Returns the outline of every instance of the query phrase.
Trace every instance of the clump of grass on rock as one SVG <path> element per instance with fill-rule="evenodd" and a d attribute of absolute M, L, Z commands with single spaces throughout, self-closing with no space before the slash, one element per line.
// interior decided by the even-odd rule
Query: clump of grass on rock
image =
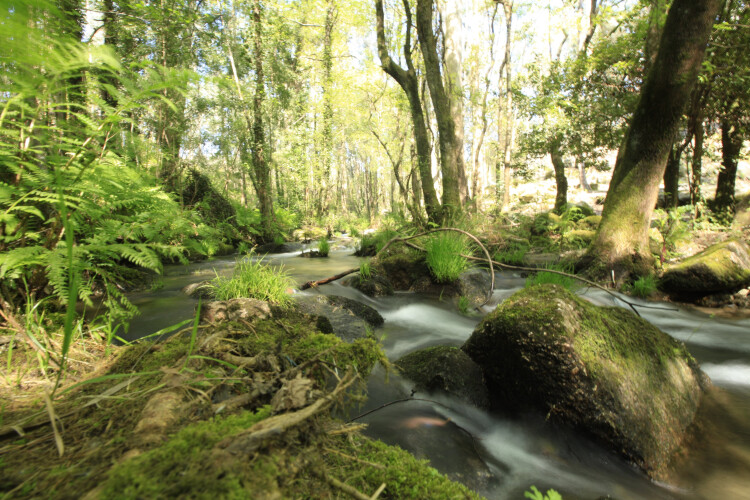
<path fill-rule="evenodd" d="M 439 283 L 449 283 L 457 280 L 461 273 L 465 271 L 469 268 L 468 260 L 461 255 L 470 254 L 471 250 L 469 245 L 466 240 L 462 235 L 448 232 L 441 232 L 429 239 L 425 245 L 426 253 L 426 262 L 435 280 Z"/>
<path fill-rule="evenodd" d="M 228 300 L 238 298 L 253 298 L 270 302 L 283 307 L 291 305 L 292 301 L 291 297 L 288 293 L 288 289 L 294 286 L 293 280 L 282 267 L 274 267 L 264 263 L 262 259 L 256 260 L 245 258 L 237 263 L 231 277 L 216 276 L 210 283 L 213 290 L 213 297 L 217 300 Z"/>

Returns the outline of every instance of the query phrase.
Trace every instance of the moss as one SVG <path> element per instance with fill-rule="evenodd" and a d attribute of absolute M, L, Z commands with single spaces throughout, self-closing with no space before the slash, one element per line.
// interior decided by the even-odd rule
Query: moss
<path fill-rule="evenodd" d="M 611 307 L 597 307 L 556 285 L 541 285 L 525 289 L 513 295 L 483 321 L 463 348 L 483 369 L 496 404 L 513 404 L 541 409 L 558 419 L 582 428 L 608 442 L 650 474 L 659 470 L 679 444 L 686 428 L 691 423 L 700 398 L 701 373 L 694 361 L 683 345 L 628 310 Z"/>
<path fill-rule="evenodd" d="M 247 412 L 227 417 L 219 417 L 185 427 L 163 445 L 113 467 L 101 489 L 101 498 L 172 498 L 188 496 L 192 498 L 246 498 L 260 486 L 268 489 L 265 478 L 279 472 L 266 459 L 252 465 L 252 474 L 245 475 L 241 480 L 236 474 L 226 473 L 211 475 L 207 465 L 212 462 L 211 451 L 218 442 L 247 428 L 270 415 L 270 409 L 266 407 L 256 412 Z"/>

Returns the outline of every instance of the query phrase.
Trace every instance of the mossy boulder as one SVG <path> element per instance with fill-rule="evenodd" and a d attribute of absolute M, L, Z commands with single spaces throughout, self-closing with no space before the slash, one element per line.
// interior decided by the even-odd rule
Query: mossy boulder
<path fill-rule="evenodd" d="M 750 248 L 745 241 L 738 239 L 731 239 L 712 246 L 701 252 L 667 268 L 663 275 L 659 286 L 663 291 L 685 295 L 703 295 L 719 292 L 732 292 L 750 284 Z"/>
<path fill-rule="evenodd" d="M 660 477 L 674 453 L 678 450 L 695 415 L 708 380 L 682 344 L 628 310 L 612 307 L 597 307 L 557 285 L 540 285 L 518 291 L 481 322 L 462 348 L 483 369 L 493 407 L 515 410 L 537 409 L 552 419 L 588 433 L 654 477 Z"/>
<path fill-rule="evenodd" d="M 395 290 L 408 291 L 416 281 L 422 278 L 430 276 L 430 272 L 424 257 L 424 255 L 411 252 L 403 252 L 381 257 L 372 263 L 373 271 L 377 274 L 387 277 Z"/>
<path fill-rule="evenodd" d="M 373 297 L 393 295 L 394 291 L 393 286 L 387 278 L 379 275 L 372 275 L 368 278 L 362 278 L 359 274 L 345 279 L 341 282 L 345 286 L 351 286 L 357 289 L 367 296 Z"/>
<path fill-rule="evenodd" d="M 214 299 L 214 290 L 211 285 L 211 281 L 205 280 L 207 281 L 196 282 L 198 283 L 192 283 L 182 288 L 182 292 L 188 296 L 192 298 L 199 299 Z"/>
<path fill-rule="evenodd" d="M 566 232 L 563 236 L 564 241 L 569 245 L 588 246 L 594 238 L 596 233 L 594 230 L 582 229 L 573 229 L 573 230 Z"/>
<path fill-rule="evenodd" d="M 483 408 L 489 405 L 488 393 L 484 381 L 481 368 L 460 348 L 448 346 L 436 346 L 419 350 L 400 358 L 395 364 L 407 378 L 415 382 L 417 390 L 432 392 L 437 391 L 442 391 L 457 397 L 475 406 Z"/>
<path fill-rule="evenodd" d="M 271 243 L 263 244 L 255 248 L 255 253 L 262 255 L 266 254 L 289 253 L 301 251 L 303 248 L 302 244 L 297 242 L 285 242 L 277 243 L 273 242 Z"/>

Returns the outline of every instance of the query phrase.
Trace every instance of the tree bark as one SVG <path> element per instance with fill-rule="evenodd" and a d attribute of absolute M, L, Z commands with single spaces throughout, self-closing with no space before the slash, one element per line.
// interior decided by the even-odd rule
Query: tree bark
<path fill-rule="evenodd" d="M 695 119 L 693 132 L 694 138 L 693 155 L 691 163 L 692 181 L 690 188 L 691 203 L 695 208 L 695 217 L 699 216 L 699 206 L 702 200 L 702 161 L 704 146 L 704 136 L 703 115 L 702 110 Z"/>
<path fill-rule="evenodd" d="M 511 50 L 512 32 L 512 16 L 513 0 L 502 0 L 506 22 L 506 40 L 504 61 L 506 81 L 505 84 L 505 137 L 503 149 L 503 173 L 504 185 L 502 202 L 501 207 L 507 207 L 510 202 L 510 188 L 512 168 L 511 168 L 513 129 L 512 94 Z"/>
<path fill-rule="evenodd" d="M 455 148 L 463 153 L 464 141 L 463 92 L 462 72 L 463 60 L 463 48 L 461 14 L 460 10 L 461 2 L 457 0 L 437 0 L 438 9 L 442 17 L 445 78 L 445 89 L 448 97 L 451 117 L 454 123 L 455 139 Z M 458 170 L 458 185 L 461 202 L 465 204 L 469 199 L 468 183 L 464 167 Z"/>
<path fill-rule="evenodd" d="M 440 159 L 442 174 L 443 195 L 442 200 L 444 214 L 448 220 L 460 213 L 463 205 L 460 192 L 461 176 L 465 180 L 465 173 L 463 153 L 456 131 L 455 123 L 451 114 L 451 96 L 446 92 L 441 75 L 440 62 L 437 52 L 437 42 L 433 29 L 433 0 L 417 0 L 417 28 L 419 35 L 419 42 L 425 66 L 425 76 L 428 84 L 438 126 Z"/>
<path fill-rule="evenodd" d="M 554 168 L 556 184 L 556 195 L 554 208 L 554 212 L 558 214 L 562 212 L 567 204 L 567 194 L 568 184 L 565 172 L 565 166 L 562 152 L 560 148 L 560 142 L 561 138 L 555 138 L 550 145 L 550 157 Z"/>
<path fill-rule="evenodd" d="M 653 268 L 654 262 L 649 249 L 648 232 L 653 211 L 669 153 L 684 109 L 701 66 L 714 18 L 718 10 L 718 0 L 674 0 L 667 17 L 657 57 L 644 86 L 624 142 L 621 147 L 605 202 L 602 220 L 588 253 L 590 272 L 595 275 L 607 275 L 613 269 L 621 279 L 632 273 L 649 273 Z"/>
<path fill-rule="evenodd" d="M 681 151 L 677 146 L 673 145 L 669 155 L 665 170 L 663 179 L 664 183 L 665 208 L 675 208 L 679 206 L 679 166 L 681 158 Z"/>
<path fill-rule="evenodd" d="M 431 150 L 430 141 L 425 122 L 425 118 L 419 91 L 419 84 L 417 76 L 411 57 L 411 10 L 408 0 L 403 1 L 406 12 L 406 35 L 403 49 L 407 70 L 401 67 L 393 61 L 388 52 L 384 26 L 384 13 L 382 0 L 376 0 L 377 42 L 379 56 L 383 70 L 399 84 L 405 93 L 409 102 L 422 193 L 429 222 L 440 225 L 443 219 L 442 211 L 433 182 L 431 171 Z"/>
<path fill-rule="evenodd" d="M 722 165 L 718 176 L 716 192 L 713 207 L 714 212 L 729 219 L 734 215 L 735 209 L 735 184 L 738 164 L 738 160 L 743 141 L 743 137 L 739 126 L 725 118 L 721 122 L 722 136 Z"/>

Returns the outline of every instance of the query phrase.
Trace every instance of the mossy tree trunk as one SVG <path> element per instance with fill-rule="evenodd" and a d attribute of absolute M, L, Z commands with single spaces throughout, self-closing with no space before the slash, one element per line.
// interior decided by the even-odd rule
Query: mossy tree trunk
<path fill-rule="evenodd" d="M 718 178 L 713 210 L 717 213 L 730 217 L 734 214 L 735 206 L 735 183 L 737 171 L 739 155 L 743 142 L 743 135 L 739 126 L 726 118 L 721 121 L 722 137 L 722 163 Z"/>
<path fill-rule="evenodd" d="M 451 111 L 451 101 L 453 97 L 447 92 L 443 83 L 440 66 L 440 59 L 437 52 L 437 40 L 433 31 L 433 0 L 417 0 L 416 14 L 420 48 L 422 52 L 425 68 L 425 76 L 428 85 L 438 127 L 439 145 L 443 192 L 442 199 L 444 216 L 448 219 L 460 213 L 463 206 L 460 187 L 465 181 L 465 168 L 461 143 Z"/>
<path fill-rule="evenodd" d="M 651 218 L 670 151 L 684 110 L 703 60 L 705 50 L 719 4 L 718 0 L 675 0 L 669 10 L 655 62 L 647 78 L 625 139 L 620 149 L 605 203 L 600 226 L 588 252 L 587 265 L 592 275 L 604 275 L 615 269 L 620 279 L 632 273 L 648 273 L 653 269 L 654 261 L 649 249 L 648 232 Z"/>
<path fill-rule="evenodd" d="M 565 166 L 563 158 L 563 154 L 561 148 L 561 137 L 559 136 L 553 139 L 550 144 L 550 158 L 554 168 L 556 187 L 556 195 L 554 208 L 554 212 L 559 214 L 564 210 L 567 203 L 567 194 L 568 184 L 565 172 Z"/>
<path fill-rule="evenodd" d="M 270 174 L 270 168 L 266 160 L 265 148 L 266 142 L 265 138 L 263 105 L 265 98 L 265 82 L 263 62 L 262 6 L 260 0 L 255 0 L 253 6 L 253 16 L 254 28 L 253 45 L 255 68 L 255 93 L 253 101 L 252 152 L 252 178 L 256 193 L 258 197 L 261 221 L 261 239 L 265 242 L 273 242 L 275 235 L 275 217 L 273 208 L 272 189 Z"/>
<path fill-rule="evenodd" d="M 419 90 L 419 81 L 411 57 L 411 38 L 412 20 L 410 6 L 408 0 L 403 1 L 406 14 L 406 28 L 403 50 L 407 69 L 404 69 L 394 62 L 390 56 L 387 47 L 384 24 L 384 10 L 382 0 L 376 0 L 376 23 L 378 52 L 383 70 L 401 86 L 409 101 L 417 159 L 421 189 L 425 204 L 425 208 L 429 221 L 436 224 L 442 224 L 442 211 L 432 179 L 431 166 L 431 147 Z"/>

